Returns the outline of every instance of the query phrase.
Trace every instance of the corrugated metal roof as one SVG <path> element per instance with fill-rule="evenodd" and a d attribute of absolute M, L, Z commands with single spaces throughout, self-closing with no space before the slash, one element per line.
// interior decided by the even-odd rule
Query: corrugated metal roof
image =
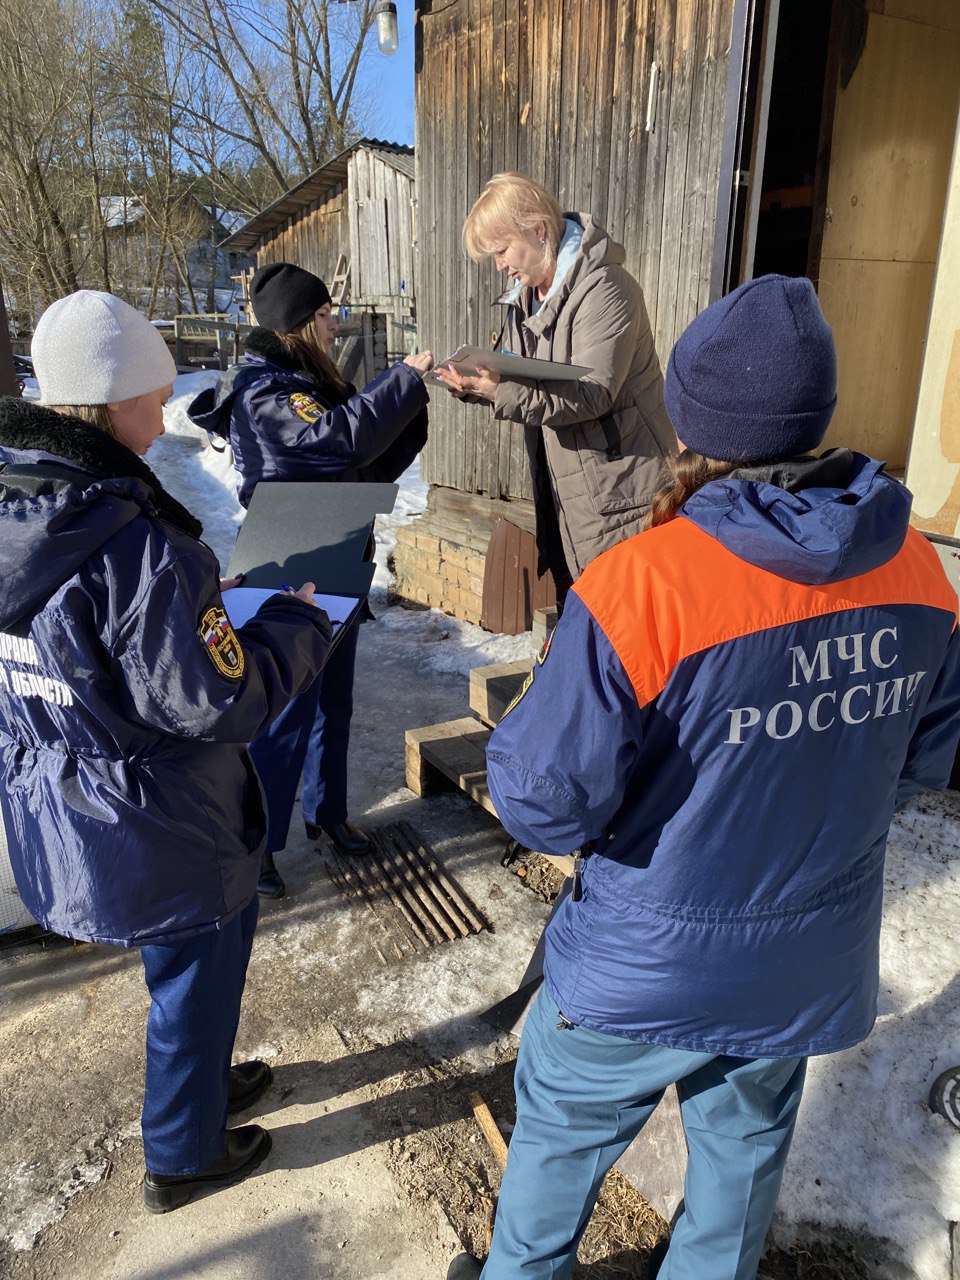
<path fill-rule="evenodd" d="M 415 166 L 413 149 L 403 152 L 384 151 L 380 153 L 383 161 L 411 179 L 415 179 Z"/>
<path fill-rule="evenodd" d="M 346 181 L 349 159 L 360 147 L 379 153 L 386 162 L 413 178 L 413 148 L 378 139 L 361 138 L 313 172 L 264 210 L 253 217 L 241 228 L 222 242 L 220 247 L 236 251 L 250 251 L 270 232 L 334 186 Z"/>

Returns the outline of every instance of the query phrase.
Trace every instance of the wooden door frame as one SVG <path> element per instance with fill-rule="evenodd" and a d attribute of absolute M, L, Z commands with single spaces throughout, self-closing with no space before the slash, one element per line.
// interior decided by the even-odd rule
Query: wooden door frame
<path fill-rule="evenodd" d="M 836 108 L 840 77 L 840 66 L 844 13 L 842 0 L 833 0 L 828 39 L 820 129 L 814 181 L 812 225 L 808 249 L 807 274 L 816 289 L 819 285 L 819 275 L 826 217 L 829 176 Z"/>
<path fill-rule="evenodd" d="M 767 130 L 767 114 L 776 42 L 775 23 L 781 0 L 736 0 L 734 13 L 714 243 L 709 296 L 711 303 L 752 275 L 752 258 Z M 816 288 L 822 247 L 834 121 L 839 82 L 845 0 L 832 0 L 814 189 L 813 217 L 806 269 Z"/>
<path fill-rule="evenodd" d="M 736 0 L 733 15 L 717 204 L 717 210 L 708 301 L 713 302 L 735 287 L 740 270 L 750 176 L 749 166 L 759 97 L 763 18 L 767 0 Z"/>

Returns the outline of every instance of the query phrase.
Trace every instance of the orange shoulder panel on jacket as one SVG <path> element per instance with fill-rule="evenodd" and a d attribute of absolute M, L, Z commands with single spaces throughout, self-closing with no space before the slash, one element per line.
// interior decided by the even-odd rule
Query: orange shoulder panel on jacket
<path fill-rule="evenodd" d="M 934 548 L 916 531 L 910 528 L 901 551 L 883 566 L 859 576 L 817 587 L 793 582 L 742 560 L 690 521 L 681 517 L 628 539 L 591 562 L 573 588 L 602 629 L 626 669 L 642 706 L 657 698 L 679 661 L 715 645 L 786 624 L 849 609 L 899 604 L 926 605 L 957 615 L 957 598 L 946 577 Z"/>

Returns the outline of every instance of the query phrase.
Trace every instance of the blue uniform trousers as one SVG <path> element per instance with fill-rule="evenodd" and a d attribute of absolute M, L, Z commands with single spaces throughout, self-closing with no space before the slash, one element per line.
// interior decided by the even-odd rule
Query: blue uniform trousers
<path fill-rule="evenodd" d="M 343 823 L 348 815 L 347 792 L 347 762 L 353 703 L 354 675 L 360 623 L 354 623 L 339 640 L 321 674 L 318 705 L 309 734 L 309 741 L 303 768 L 302 808 L 306 821 L 329 826 Z"/>
<path fill-rule="evenodd" d="M 146 1035 L 146 1068 L 142 1126 L 146 1167 L 153 1173 L 184 1176 L 199 1171 L 219 1155 L 226 1127 L 229 1073 L 247 967 L 259 913 L 259 900 L 255 894 L 251 902 L 226 925 L 181 943 L 142 946 L 141 955 L 151 1000 Z"/>
<path fill-rule="evenodd" d="M 516 1071 L 517 1123 L 510 1144 L 490 1253 L 481 1280 L 561 1280 L 570 1275 L 579 1241 L 594 1207 L 604 1176 L 635 1138 L 671 1083 L 677 1083 L 689 1150 L 683 1212 L 675 1226 L 659 1280 L 754 1280 L 774 1208 L 803 1087 L 806 1059 L 747 1059 L 700 1054 L 632 1041 L 582 1028 L 559 1029 L 556 1006 L 542 988 L 523 1030 Z"/>
<path fill-rule="evenodd" d="M 347 759 L 353 702 L 353 680 L 359 627 L 355 623 L 339 640 L 316 682 L 291 702 L 282 714 L 251 744 L 249 749 L 266 795 L 268 820 L 267 852 L 272 854 L 285 849 L 299 781 L 303 774 L 303 811 L 306 821 L 327 825 L 341 824 L 347 818 Z"/>

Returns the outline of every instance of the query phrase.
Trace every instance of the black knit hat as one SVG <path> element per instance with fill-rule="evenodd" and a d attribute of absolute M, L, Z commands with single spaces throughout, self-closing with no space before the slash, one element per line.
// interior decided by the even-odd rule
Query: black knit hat
<path fill-rule="evenodd" d="M 289 263 L 272 263 L 259 268 L 254 272 L 250 285 L 250 300 L 258 325 L 282 333 L 290 333 L 311 318 L 317 310 L 331 302 L 330 294 L 324 282 L 312 273 Z"/>
<path fill-rule="evenodd" d="M 701 312 L 682 333 L 671 353 L 665 378 L 664 399 L 678 436 L 685 446 L 716 460 L 754 461 L 784 458 L 816 449 L 825 434 L 837 402 L 837 371 L 833 337 L 809 279 L 769 275 L 745 283 Z"/>

